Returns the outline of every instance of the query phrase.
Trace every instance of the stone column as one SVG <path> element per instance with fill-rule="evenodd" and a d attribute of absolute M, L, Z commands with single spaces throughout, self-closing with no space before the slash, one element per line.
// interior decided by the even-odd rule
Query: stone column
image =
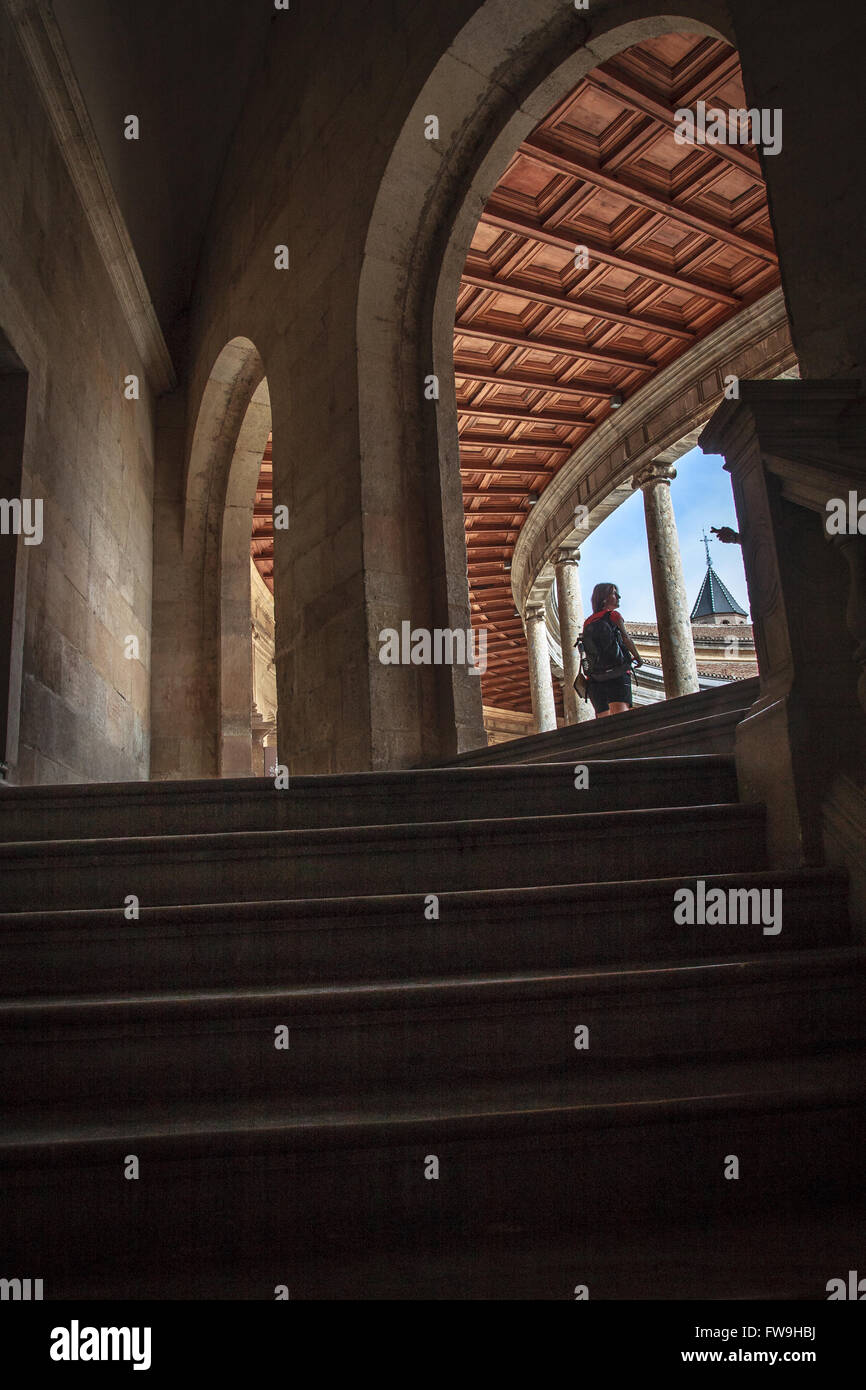
<path fill-rule="evenodd" d="M 533 713 L 538 733 L 557 728 L 554 694 L 547 639 L 544 609 L 536 608 L 527 611 L 526 628 L 530 684 Z"/>
<path fill-rule="evenodd" d="M 666 699 L 697 692 L 699 685 L 686 591 L 675 519 L 670 492 L 670 483 L 677 471 L 669 464 L 654 460 L 633 477 L 633 486 L 643 490 L 648 544 Z"/>
<path fill-rule="evenodd" d="M 583 607 L 578 567 L 580 558 L 580 549 L 565 547 L 558 551 L 555 561 L 555 571 L 564 676 L 563 696 L 566 722 L 570 724 L 592 719 L 592 710 L 586 702 L 578 698 L 574 685 L 579 665 L 579 653 L 574 644 L 582 631 L 583 621 Z"/>

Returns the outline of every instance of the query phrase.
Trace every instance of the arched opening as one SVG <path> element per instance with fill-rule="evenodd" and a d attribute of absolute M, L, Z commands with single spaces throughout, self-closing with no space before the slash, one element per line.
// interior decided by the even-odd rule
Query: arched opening
<path fill-rule="evenodd" d="M 275 621 L 273 598 L 272 419 L 269 390 L 261 357 L 251 341 L 238 336 L 223 348 L 211 369 L 196 417 L 187 460 L 178 531 L 163 524 L 157 534 L 157 566 L 161 588 L 172 596 L 157 609 L 154 627 L 154 777 L 262 775 L 265 769 L 264 741 L 273 745 L 276 724 Z"/>
<path fill-rule="evenodd" d="M 273 664 L 273 599 L 263 580 L 258 585 L 259 571 L 251 554 L 251 544 L 266 450 L 271 438 L 271 412 L 267 381 L 264 377 L 253 395 L 241 425 L 230 466 L 222 517 L 220 560 L 219 609 L 220 672 L 219 677 L 219 722 L 220 776 L 246 776 L 263 773 L 261 754 L 263 736 L 273 731 L 276 712 L 275 685 L 272 707 L 260 710 L 255 699 L 268 666 Z M 267 652 L 268 634 L 272 645 Z M 258 646 L 259 662 L 254 655 Z"/>
<path fill-rule="evenodd" d="M 698 669 L 689 622 L 670 486 L 672 466 L 740 375 L 775 375 L 795 362 L 780 287 L 778 263 L 761 166 L 751 139 L 732 144 L 680 140 L 680 112 L 699 102 L 745 111 L 747 104 L 736 52 L 727 42 L 690 26 L 641 39 L 582 76 L 520 143 L 481 211 L 461 276 L 454 331 L 456 395 L 472 621 L 487 632 L 488 670 L 482 682 L 486 717 L 544 709 L 545 728 L 582 717 L 571 694 L 574 673 L 562 670 L 584 616 L 575 577 L 581 545 L 639 485 L 643 491 L 653 581 L 632 594 L 631 614 L 661 646 L 662 664 L 643 699 L 697 692 L 709 672 Z M 542 660 L 527 660 L 526 620 L 529 610 L 545 612 L 552 678 Z M 559 641 L 566 595 L 555 586 L 568 562 L 575 609 L 566 645 Z M 693 466 L 677 484 L 682 497 L 696 479 Z M 547 690 L 536 690 L 539 671 Z"/>
<path fill-rule="evenodd" d="M 645 38 L 685 30 L 720 41 L 727 20 L 719 9 L 717 29 L 700 18 L 649 15 L 620 25 L 607 15 L 593 16 L 592 29 L 578 11 L 538 3 L 514 8 L 504 0 L 490 0 L 462 30 L 432 72 L 402 128 L 381 183 L 367 235 L 357 306 L 361 483 L 370 532 L 389 537 L 387 552 L 365 555 L 371 589 L 389 601 L 368 605 L 371 647 L 377 630 L 405 618 L 431 626 L 465 628 L 473 618 L 470 602 L 454 361 L 454 326 L 463 270 L 482 210 L 520 144 L 589 71 Z M 478 677 L 456 666 L 402 671 L 370 662 L 373 709 L 386 708 L 399 728 L 404 761 L 446 756 L 486 742 Z M 398 742 L 383 733 L 380 744 L 392 753 Z M 434 138 L 425 137 L 431 113 L 437 113 Z M 411 742 L 403 732 L 412 722 L 417 731 Z M 507 69 L 507 87 L 498 78 Z"/>
<path fill-rule="evenodd" d="M 277 726 L 278 704 L 276 669 L 276 644 L 274 551 L 273 451 L 271 433 L 266 444 L 256 485 L 252 524 L 250 571 L 251 586 L 252 664 L 252 775 L 275 776 L 277 761 Z"/>

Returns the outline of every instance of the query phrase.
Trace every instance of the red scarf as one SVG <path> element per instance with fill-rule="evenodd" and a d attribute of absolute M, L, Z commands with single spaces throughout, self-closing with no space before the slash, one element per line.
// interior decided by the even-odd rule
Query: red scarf
<path fill-rule="evenodd" d="M 604 609 L 596 612 L 589 616 L 585 621 L 584 628 L 590 624 L 606 616 L 610 616 L 613 621 L 621 620 L 621 616 L 617 610 L 610 610 Z"/>

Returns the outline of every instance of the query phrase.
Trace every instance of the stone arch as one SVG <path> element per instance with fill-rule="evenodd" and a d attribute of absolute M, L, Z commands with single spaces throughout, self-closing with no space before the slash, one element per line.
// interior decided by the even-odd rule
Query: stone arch
<path fill-rule="evenodd" d="M 271 404 L 263 362 L 253 342 L 237 336 L 222 349 L 211 368 L 192 427 L 179 503 L 179 523 L 170 543 L 164 527 L 156 559 L 163 575 L 160 588 L 174 588 L 171 601 L 161 604 L 154 626 L 154 777 L 250 775 L 252 666 L 250 620 L 250 534 L 259 468 L 271 427 Z"/>
<path fill-rule="evenodd" d="M 210 556 L 227 493 L 235 452 L 249 407 L 265 375 L 264 364 L 254 344 L 248 338 L 236 337 L 227 344 L 218 355 L 208 377 L 196 415 L 187 459 L 183 497 L 183 547 L 185 556 L 192 557 L 199 551 Z"/>
<path fill-rule="evenodd" d="M 251 695 L 253 684 L 251 636 L 250 540 L 256 491 L 262 457 L 271 429 L 271 411 L 267 379 L 263 378 L 250 400 L 236 442 L 229 470 L 222 516 L 218 596 L 219 602 L 219 733 L 220 772 L 222 776 L 251 775 Z"/>
<path fill-rule="evenodd" d="M 391 571 L 376 583 L 379 562 L 371 547 L 365 559 L 376 592 L 387 593 L 390 601 L 367 605 L 371 645 L 377 629 L 405 616 L 432 626 L 468 627 L 470 620 L 453 364 L 453 330 L 460 275 L 483 205 L 522 139 L 585 74 L 620 51 L 647 38 L 684 29 L 733 42 L 724 8 L 710 0 L 692 0 L 689 15 L 658 14 L 655 2 L 594 8 L 592 18 L 555 0 L 534 0 L 517 7 L 504 0 L 486 0 L 435 66 L 402 127 L 381 180 L 367 234 L 356 308 L 362 507 L 375 524 L 368 534 L 389 536 Z M 440 756 L 484 743 L 479 682 L 463 667 L 413 670 L 418 689 L 411 694 L 436 727 L 431 743 Z M 372 701 L 387 700 L 382 672 L 372 672 Z M 439 141 L 424 139 L 425 118 L 434 113 L 439 119 Z M 426 399 L 423 387 L 432 376 L 438 382 L 438 399 Z"/>

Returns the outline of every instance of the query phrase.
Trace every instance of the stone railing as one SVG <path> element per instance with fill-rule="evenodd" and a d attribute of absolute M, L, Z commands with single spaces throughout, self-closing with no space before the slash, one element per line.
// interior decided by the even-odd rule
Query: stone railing
<path fill-rule="evenodd" d="M 743 799 L 767 804 L 771 863 L 778 866 L 819 863 L 824 859 L 861 867 L 860 889 L 853 893 L 854 918 L 866 926 L 866 882 L 861 878 L 866 817 L 866 515 L 860 517 L 858 501 L 866 514 L 866 407 L 859 382 L 806 381 L 740 382 L 740 400 L 722 403 L 700 438 L 703 450 L 723 454 L 732 477 L 761 677 L 761 695 L 736 733 L 738 781 Z M 838 799 L 845 809 L 834 816 L 831 808 Z"/>

